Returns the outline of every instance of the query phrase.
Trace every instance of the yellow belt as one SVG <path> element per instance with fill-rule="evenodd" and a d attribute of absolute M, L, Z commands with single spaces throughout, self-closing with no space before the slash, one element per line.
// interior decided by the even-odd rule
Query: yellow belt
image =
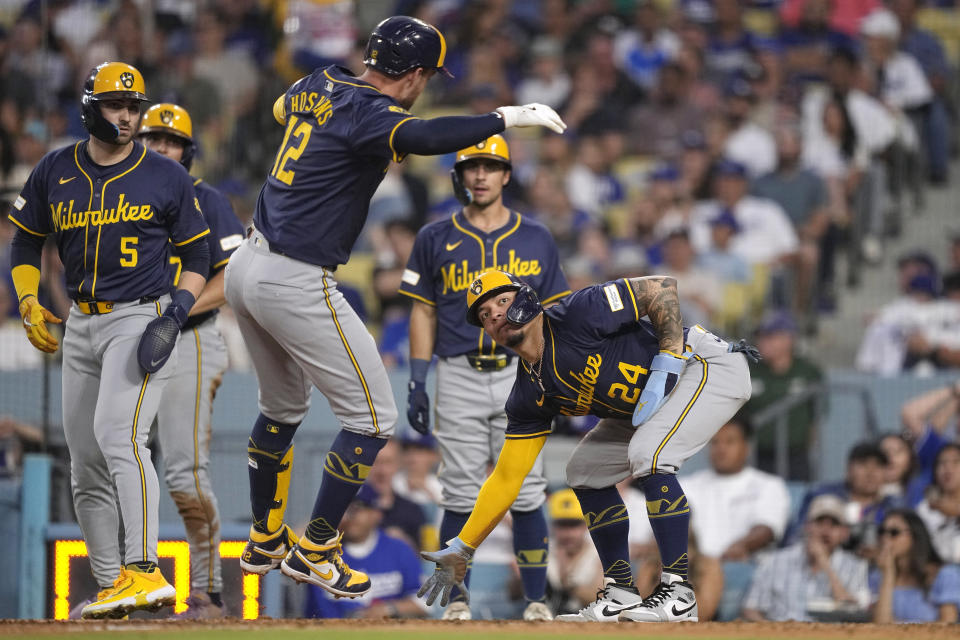
<path fill-rule="evenodd" d="M 77 301 L 76 304 L 81 312 L 88 315 L 97 315 L 111 313 L 114 309 L 114 302 L 92 301 Z"/>

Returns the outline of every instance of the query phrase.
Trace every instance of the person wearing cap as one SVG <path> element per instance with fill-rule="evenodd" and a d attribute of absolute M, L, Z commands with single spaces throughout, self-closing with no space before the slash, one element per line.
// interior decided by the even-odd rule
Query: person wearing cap
<path fill-rule="evenodd" d="M 764 316 L 756 332 L 756 343 L 762 357 L 761 361 L 751 366 L 753 393 L 745 408 L 746 414 L 752 417 L 786 397 L 804 392 L 808 388 L 821 384 L 824 376 L 822 369 L 814 362 L 797 353 L 796 348 L 797 323 L 788 311 L 771 311 Z M 810 480 L 812 476 L 810 465 L 810 445 L 814 441 L 817 428 L 815 421 L 815 404 L 813 399 L 792 407 L 787 415 L 788 463 L 786 480 Z M 776 466 L 776 434 L 771 427 L 758 432 L 756 440 L 757 465 L 763 472 L 782 473 Z"/>
<path fill-rule="evenodd" d="M 749 172 L 744 164 L 725 157 L 714 164 L 712 174 L 712 188 L 714 200 L 698 204 L 691 218 L 691 240 L 698 251 L 706 250 L 710 245 L 710 221 L 720 215 L 725 208 L 730 209 L 742 230 L 731 241 L 730 250 L 748 262 L 758 277 L 790 266 L 799 245 L 797 233 L 782 207 L 772 200 L 749 195 Z"/>
<path fill-rule="evenodd" d="M 414 300 L 410 318 L 410 375 L 407 415 L 411 428 L 424 435 L 433 426 L 442 461 L 438 474 L 442 489 L 440 542 L 453 538 L 468 518 L 486 474 L 486 463 L 494 463 L 503 443 L 507 420 L 504 407 L 516 370 L 513 353 L 487 336 L 480 328 L 463 324 L 463 306 L 472 280 L 493 264 L 525 277 L 548 304 L 559 300 L 571 292 L 560 265 L 557 247 L 550 233 L 542 224 L 503 205 L 503 190 L 511 178 L 510 150 L 504 137 L 497 135 L 459 151 L 451 175 L 454 191 L 463 207 L 446 218 L 424 226 L 418 233 L 398 292 Z M 515 534 L 514 547 L 530 611 L 524 616 L 550 614 L 543 605 L 546 567 L 529 560 L 545 550 L 546 524 L 542 511 L 546 482 L 540 461 L 511 508 Z M 444 613 L 445 619 L 470 619 L 470 609 L 458 593 Z M 438 357 L 433 419 L 426 384 L 427 370 L 435 353 Z"/>
<path fill-rule="evenodd" d="M 714 273 L 726 284 L 734 283 L 744 285 L 750 281 L 751 275 L 749 264 L 741 257 L 730 250 L 732 239 L 742 230 L 731 209 L 725 208 L 709 221 L 711 243 L 708 249 L 698 253 L 697 262 L 700 267 Z"/>
<path fill-rule="evenodd" d="M 370 484 L 364 484 L 350 502 L 341 522 L 345 562 L 370 576 L 377 588 L 374 592 L 365 597 L 357 599 L 338 598 L 314 585 L 308 587 L 304 616 L 310 618 L 424 618 L 428 613 L 415 596 L 419 584 L 420 564 L 415 552 L 406 541 L 391 534 L 383 526 L 384 513 L 380 505 L 382 497 Z"/>
<path fill-rule="evenodd" d="M 440 461 L 437 439 L 430 433 L 424 435 L 404 431 L 399 439 L 401 450 L 400 469 L 393 479 L 392 484 L 394 491 L 399 495 L 418 504 L 425 511 L 428 521 L 434 520 L 433 516 L 442 498 L 442 486 L 436 474 L 436 468 Z"/>
<path fill-rule="evenodd" d="M 846 521 L 845 506 L 841 499 L 832 495 L 821 495 L 812 501 L 805 515 L 802 539 L 787 547 L 770 553 L 761 559 L 743 603 L 742 615 L 744 619 L 754 621 L 813 621 L 817 611 L 833 611 L 843 606 L 854 619 L 865 610 L 870 598 L 867 563 L 851 552 L 840 548 L 850 533 Z"/>
<path fill-rule="evenodd" d="M 742 74 L 738 74 L 727 81 L 724 91 L 724 112 L 728 134 L 723 146 L 723 154 L 728 158 L 739 162 L 746 166 L 749 177 L 753 179 L 768 173 L 776 168 L 777 160 L 777 152 L 774 140 L 770 133 L 751 119 L 756 101 L 756 96 L 753 85 L 749 79 Z"/>
<path fill-rule="evenodd" d="M 886 512 L 898 504 L 898 498 L 882 493 L 888 461 L 885 451 L 875 441 L 867 440 L 856 443 L 848 453 L 845 477 L 841 482 L 819 484 L 810 489 L 801 503 L 797 519 L 784 539 L 791 542 L 797 538 L 801 524 L 806 520 L 806 515 L 813 501 L 823 495 L 837 496 L 845 503 L 846 515 L 845 522 L 850 526 L 850 535 L 844 542 L 844 547 L 869 557 L 876 547 L 876 529 Z"/>
<path fill-rule="evenodd" d="M 597 589 L 602 585 L 602 568 L 587 529 L 587 523 L 573 489 L 565 488 L 552 493 L 546 502 L 551 534 L 551 540 L 547 562 L 548 603 L 555 614 L 573 614 L 595 599 Z"/>
<path fill-rule="evenodd" d="M 698 255 L 690 241 L 689 232 L 686 227 L 678 227 L 670 231 L 661 246 L 663 263 L 656 272 L 675 279 L 679 290 L 684 292 L 679 309 L 685 322 L 693 324 L 710 324 L 713 314 L 721 307 L 723 283 L 711 272 L 700 267 L 697 262 Z"/>
<path fill-rule="evenodd" d="M 372 30 L 365 49 L 361 76 L 337 64 L 315 70 L 292 84 L 273 104 L 272 115 L 285 132 L 257 201 L 251 230 L 231 258 L 225 277 L 225 294 L 255 365 L 259 389 L 259 404 L 248 445 L 252 524 L 240 567 L 247 573 L 263 575 L 276 568 L 295 581 L 312 583 L 342 597 L 360 597 L 371 589 L 370 579 L 341 562 L 338 524 L 350 500 L 363 483 L 379 452 L 393 433 L 398 414 L 388 375 L 372 335 L 339 290 L 334 271 L 348 260 L 367 219 L 370 203 L 391 162 L 402 162 L 407 155 L 438 155 L 469 147 L 513 127 L 545 127 L 562 134 L 566 126 L 553 109 L 544 105 L 506 106 L 485 114 L 422 119 L 409 112 L 433 76 L 446 73 L 447 40 L 435 26 L 411 17 L 395 15 L 382 21 Z M 296 536 L 284 520 L 293 461 L 293 437 L 308 411 L 313 387 L 318 389 L 330 403 L 340 429 L 326 455 L 319 490 L 303 537 Z"/>

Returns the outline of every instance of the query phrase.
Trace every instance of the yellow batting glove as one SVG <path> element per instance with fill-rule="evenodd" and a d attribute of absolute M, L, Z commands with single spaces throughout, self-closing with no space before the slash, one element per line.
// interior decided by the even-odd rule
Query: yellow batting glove
<path fill-rule="evenodd" d="M 19 304 L 19 309 L 27 336 L 31 344 L 39 350 L 48 353 L 53 353 L 57 351 L 59 343 L 47 330 L 46 322 L 59 324 L 63 321 L 40 304 L 36 296 L 29 295 Z"/>

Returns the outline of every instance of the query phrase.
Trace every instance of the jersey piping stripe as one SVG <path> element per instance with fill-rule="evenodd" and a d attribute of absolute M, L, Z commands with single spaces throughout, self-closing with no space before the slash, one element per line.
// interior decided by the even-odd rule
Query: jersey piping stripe
<path fill-rule="evenodd" d="M 561 292 L 543 300 L 541 304 L 549 304 L 558 300 L 566 296 L 571 294 L 572 292 L 570 289 L 565 291 Z"/>
<path fill-rule="evenodd" d="M 507 439 L 530 439 L 540 437 L 545 437 L 551 433 L 552 433 L 552 429 L 528 434 L 509 434 L 504 437 Z"/>
<path fill-rule="evenodd" d="M 436 303 L 416 294 L 400 289 L 398 289 L 398 293 L 407 296 L 416 300 L 435 307 Z"/>
<path fill-rule="evenodd" d="M 218 262 L 211 267 L 214 269 L 218 269 L 222 266 L 227 264 L 229 262 L 230 258 L 229 257 L 225 259 L 219 262 Z"/>
<path fill-rule="evenodd" d="M 78 150 L 83 141 L 76 143 L 74 147 L 74 160 L 78 169 L 87 179 L 90 188 L 87 211 L 91 209 L 92 205 L 93 189 L 93 183 L 91 177 L 84 170 L 79 162 L 78 155 Z M 87 268 L 87 255 L 88 233 L 89 225 L 84 225 L 84 277 L 78 287 L 78 295 L 82 293 L 82 288 L 85 281 L 85 276 Z"/>
<path fill-rule="evenodd" d="M 193 186 L 197 186 L 202 180 L 201 178 L 197 178 L 193 183 Z"/>
<path fill-rule="evenodd" d="M 139 454 L 139 448 L 136 440 L 137 436 L 138 424 L 140 411 L 148 382 L 150 378 L 150 374 L 146 373 L 141 388 L 133 420 L 131 440 L 134 456 L 137 463 L 140 477 L 142 508 L 142 561 L 149 561 L 148 553 L 147 532 L 148 525 L 147 492 L 145 474 L 143 464 Z"/>
<path fill-rule="evenodd" d="M 402 161 L 406 154 L 401 155 L 397 153 L 393 146 L 393 141 L 396 130 L 404 123 L 410 120 L 417 119 L 416 117 L 410 116 L 398 122 L 391 130 L 388 140 L 388 144 L 393 155 L 393 161 L 398 163 Z"/>
<path fill-rule="evenodd" d="M 371 415 L 376 436 L 380 433 L 378 421 L 376 413 L 365 378 L 358 364 L 343 332 L 338 319 L 329 294 L 326 278 L 326 269 L 323 269 L 322 281 L 324 293 L 327 305 L 330 310 L 339 335 L 350 359 L 359 377 Z"/>
<path fill-rule="evenodd" d="M 116 176 L 105 181 L 102 187 L 101 194 L 101 200 L 100 204 L 102 209 L 106 201 L 105 194 L 107 186 L 112 182 L 126 175 L 136 169 L 142 161 L 146 155 L 147 150 L 144 146 L 140 157 L 133 166 Z M 95 250 L 95 259 L 93 279 L 91 290 L 91 297 L 95 297 L 95 290 L 97 278 L 99 249 L 99 244 L 103 225 L 98 226 Z"/>
<path fill-rule="evenodd" d="M 379 89 L 369 84 L 365 84 L 353 83 L 341 80 L 336 79 L 330 76 L 327 70 L 324 70 L 324 76 L 333 82 L 347 85 L 362 88 L 371 89 L 379 93 L 383 93 Z"/>
<path fill-rule="evenodd" d="M 702 378 L 696 391 L 671 430 L 664 438 L 656 450 L 652 460 L 652 473 L 657 473 L 657 464 L 659 455 L 664 447 L 676 432 L 687 415 L 700 395 L 708 378 L 708 364 L 703 358 L 697 355 L 692 356 L 702 364 Z"/>
<path fill-rule="evenodd" d="M 630 297 L 635 311 L 636 320 L 638 323 L 640 319 L 638 307 L 635 296 L 632 286 L 627 278 L 623 278 L 624 282 L 628 291 Z"/>
<path fill-rule="evenodd" d="M 569 388 L 579 395 L 578 389 L 570 384 L 560 376 L 556 367 L 555 345 L 555 341 L 549 321 L 545 316 L 545 320 L 550 334 L 551 342 L 552 366 L 557 379 Z M 626 415 L 631 415 L 631 412 L 618 409 L 602 402 L 594 395 L 592 402 L 604 407 L 612 411 Z"/>
<path fill-rule="evenodd" d="M 173 245 L 178 247 L 183 246 L 209 234 L 210 232 L 209 228 L 202 232 L 188 239 L 178 243 L 174 241 Z"/>
<path fill-rule="evenodd" d="M 200 412 L 202 388 L 202 345 L 198 330 L 195 326 L 192 330 L 194 337 L 197 354 L 196 363 L 196 386 L 193 433 L 194 447 L 194 462 L 192 471 L 195 482 L 196 494 L 205 516 L 209 517 L 211 509 L 200 486 L 199 473 L 199 453 L 200 449 L 199 436 Z M 209 568 L 207 592 L 213 590 L 213 564 L 216 559 L 213 553 L 213 527 L 208 525 L 208 564 Z"/>
<path fill-rule="evenodd" d="M 428 24 L 437 34 L 439 38 L 440 44 L 440 51 L 436 65 L 437 69 L 438 68 L 442 67 L 444 63 L 447 47 L 445 39 L 442 33 L 433 25 L 428 23 Z"/>
<path fill-rule="evenodd" d="M 486 271 L 485 259 L 486 257 L 483 240 L 477 235 L 460 225 L 456 218 L 456 212 L 451 215 L 451 220 L 454 226 L 463 233 L 475 239 L 478 243 L 480 247 L 481 267 L 480 272 L 482 273 Z M 478 352 L 482 353 L 482 347 L 484 334 L 484 330 L 481 328 L 478 333 Z"/>
<path fill-rule="evenodd" d="M 39 237 L 46 237 L 47 234 L 37 232 L 30 229 L 11 215 L 8 215 L 8 219 L 14 224 L 21 229 L 26 232 Z"/>

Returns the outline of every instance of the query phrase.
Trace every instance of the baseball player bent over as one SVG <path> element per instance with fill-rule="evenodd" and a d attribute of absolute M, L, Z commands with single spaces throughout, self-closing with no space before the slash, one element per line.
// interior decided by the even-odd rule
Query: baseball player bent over
<path fill-rule="evenodd" d="M 623 279 L 584 288 L 544 311 L 531 287 L 508 273 L 492 269 L 473 281 L 468 294 L 467 320 L 520 355 L 515 382 L 506 405 L 508 420 L 505 442 L 494 471 L 481 489 L 471 517 L 445 550 L 422 555 L 438 565 L 419 592 L 431 603 L 440 595 L 444 604 L 454 584 L 464 589 L 462 579 L 475 549 L 498 522 L 517 495 L 544 444 L 555 415 L 594 415 L 602 419 L 577 446 L 566 466 L 567 481 L 577 495 L 603 567 L 604 587 L 596 600 L 576 614 L 558 616 L 558 620 L 668 622 L 699 619 L 696 598 L 687 578 L 688 504 L 676 475 L 683 462 L 701 448 L 750 397 L 750 378 L 745 354 L 754 358 L 756 350 L 742 342 L 732 346 L 699 326 L 682 327 L 675 279 L 661 276 Z M 644 599 L 634 587 L 628 552 L 628 514 L 615 484 L 629 476 L 641 479 L 647 501 L 647 510 L 664 566 L 660 585 Z"/>
<path fill-rule="evenodd" d="M 253 525 L 240 565 L 245 572 L 264 574 L 278 565 L 286 576 L 321 587 L 337 596 L 358 597 L 371 589 L 367 575 L 349 569 L 341 559 L 338 524 L 394 426 L 397 413 L 388 378 L 373 339 L 337 288 L 335 269 L 346 261 L 365 221 L 370 201 L 391 160 L 399 162 L 408 154 L 442 154 L 464 148 L 512 126 L 546 126 L 560 133 L 565 127 L 554 111 L 545 106 L 504 107 L 485 115 L 420 120 L 408 112 L 432 76 L 443 69 L 447 43 L 438 29 L 413 18 L 398 16 L 384 20 L 372 32 L 365 51 L 365 72 L 357 78 L 340 66 L 321 67 L 292 85 L 274 104 L 275 119 L 286 126 L 285 135 L 257 202 L 253 229 L 226 268 L 226 294 L 254 363 L 259 383 L 259 412 L 249 440 L 248 457 Z M 323 478 L 306 531 L 299 541 L 283 522 L 293 458 L 293 436 L 309 407 L 310 391 L 315 386 L 326 396 L 342 427 L 325 458 Z"/>
<path fill-rule="evenodd" d="M 63 426 L 70 455 L 74 505 L 84 537 L 93 573 L 101 589 L 96 600 L 81 609 L 84 618 L 122 617 L 134 609 L 155 609 L 174 603 L 176 593 L 157 568 L 158 482 L 146 442 L 166 384 L 176 370 L 178 334 L 203 287 L 209 266 L 208 228 L 201 213 L 189 174 L 178 164 L 145 149 L 135 138 L 141 119 L 141 104 L 147 100 L 141 72 L 129 65 L 111 61 L 95 67 L 84 84 L 80 113 L 90 138 L 45 155 L 31 173 L 9 217 L 19 228 L 12 244 L 12 273 L 28 338 L 39 349 L 52 354 L 59 346 L 45 324 L 62 322 L 36 300 L 42 246 L 46 235 L 54 235 L 65 270 L 68 294 L 74 301 L 67 320 L 63 346 L 62 385 Z M 171 292 L 167 255 L 168 240 L 177 248 L 183 264 L 179 287 Z M 123 525 L 123 556 L 118 538 L 121 517 Z"/>
<path fill-rule="evenodd" d="M 164 460 L 166 484 L 183 520 L 190 549 L 191 593 L 186 602 L 188 608 L 183 617 L 222 617 L 224 609 L 221 598 L 222 574 L 220 559 L 220 521 L 217 501 L 209 476 L 209 452 L 213 399 L 228 364 L 227 348 L 216 324 L 217 309 L 224 304 L 224 268 L 243 238 L 243 229 L 227 198 L 200 179 L 194 179 L 193 184 L 205 219 L 212 231 L 206 237 L 210 255 L 210 265 L 206 283 L 181 330 L 175 374 L 166 386 L 157 418 L 159 441 Z M 144 115 L 139 137 L 147 148 L 180 163 L 189 172 L 196 150 L 189 113 L 180 105 L 161 103 L 149 108 Z M 175 250 L 169 258 L 175 286 L 179 279 L 183 260 Z"/>
<path fill-rule="evenodd" d="M 454 538 L 467 520 L 487 471 L 487 465 L 495 462 L 504 441 L 507 418 L 503 408 L 514 380 L 513 354 L 487 336 L 482 329 L 463 324 L 463 306 L 470 282 L 490 267 L 523 274 L 545 303 L 552 303 L 571 292 L 559 264 L 557 248 L 546 227 L 503 206 L 502 191 L 511 177 L 509 146 L 500 134 L 458 152 L 452 175 L 454 187 L 464 207 L 450 217 L 425 226 L 417 236 L 399 292 L 415 299 L 410 319 L 411 371 L 407 415 L 412 427 L 424 435 L 429 429 L 429 399 L 424 385 L 432 354 L 438 354 L 435 431 L 442 458 L 439 477 L 443 490 L 440 541 Z M 542 508 L 546 485 L 542 460 L 539 456 L 511 508 L 515 553 L 528 604 L 522 617 L 529 620 L 552 619 L 544 601 L 546 583 L 547 527 Z M 443 619 L 471 619 L 470 610 L 461 593 L 454 593 L 451 605 L 444 612 Z M 463 581 L 468 584 L 469 570 Z"/>

